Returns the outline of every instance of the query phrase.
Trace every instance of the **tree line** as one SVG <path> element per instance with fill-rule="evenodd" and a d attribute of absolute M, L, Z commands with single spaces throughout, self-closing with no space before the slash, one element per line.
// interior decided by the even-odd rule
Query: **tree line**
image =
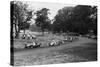
<path fill-rule="evenodd" d="M 53 23 L 53 28 L 54 26 L 53 31 L 60 32 L 61 31 L 65 32 L 69 31 L 70 32 L 74 32 L 82 34 L 86 34 L 90 32 L 92 30 L 94 34 L 97 34 L 97 7 L 95 6 L 91 7 L 93 6 L 83 5 L 78 5 L 74 7 L 65 7 L 59 10 L 58 13 L 54 18 L 55 21 Z"/>
<path fill-rule="evenodd" d="M 34 10 L 28 9 L 28 6 L 30 5 L 21 2 L 19 1 L 12 1 L 11 4 L 11 20 L 13 24 L 13 28 L 15 29 L 14 31 L 16 36 L 14 37 L 17 38 L 18 38 L 20 31 L 21 30 L 29 29 L 31 20 L 33 19 L 35 20 L 35 23 L 38 28 L 39 26 L 42 32 L 46 31 L 44 30 L 50 31 L 54 33 L 67 32 L 73 32 L 81 34 L 86 34 L 90 32 L 95 33 L 93 34 L 97 35 L 97 6 L 81 5 L 77 5 L 74 7 L 65 7 L 61 9 L 59 9 L 53 20 L 50 20 L 48 16 L 51 13 L 48 11 L 51 11 L 47 8 L 43 8 L 34 12 Z M 36 18 L 35 19 L 33 17 L 35 14 Z"/>

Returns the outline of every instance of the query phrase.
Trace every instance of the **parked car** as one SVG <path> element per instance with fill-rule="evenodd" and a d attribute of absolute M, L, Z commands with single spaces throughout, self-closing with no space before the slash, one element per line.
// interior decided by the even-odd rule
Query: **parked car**
<path fill-rule="evenodd" d="M 27 37 L 26 33 L 25 35 L 24 33 L 21 38 L 24 39 Z"/>
<path fill-rule="evenodd" d="M 32 40 L 33 39 L 34 39 L 38 38 L 34 35 L 31 35 Z"/>
<path fill-rule="evenodd" d="M 96 35 L 92 35 L 88 38 L 97 39 L 97 36 Z"/>
<path fill-rule="evenodd" d="M 83 35 L 88 38 L 97 39 L 97 36 L 94 34 L 85 34 L 87 35 Z"/>
<path fill-rule="evenodd" d="M 31 39 L 31 35 L 29 34 L 27 34 L 27 38 L 28 40 Z"/>
<path fill-rule="evenodd" d="M 21 38 L 24 39 L 28 39 L 28 40 L 32 39 L 36 39 L 36 36 L 35 35 L 27 34 L 23 34 Z"/>
<path fill-rule="evenodd" d="M 88 39 L 91 35 L 90 34 L 86 34 L 85 36 L 84 34 L 84 37 L 88 37 Z"/>
<path fill-rule="evenodd" d="M 67 35 L 72 36 L 79 36 L 81 34 L 70 32 L 68 33 L 67 34 Z"/>
<path fill-rule="evenodd" d="M 27 39 L 36 39 L 36 36 L 34 35 L 28 34 L 27 37 Z"/>
<path fill-rule="evenodd" d="M 35 48 L 40 47 L 41 43 L 33 42 L 31 43 L 29 43 L 25 44 L 25 48 Z"/>

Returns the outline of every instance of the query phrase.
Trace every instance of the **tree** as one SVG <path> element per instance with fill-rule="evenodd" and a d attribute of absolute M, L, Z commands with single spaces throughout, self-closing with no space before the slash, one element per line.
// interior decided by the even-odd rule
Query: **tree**
<path fill-rule="evenodd" d="M 96 31 L 97 30 L 96 27 L 97 27 L 96 24 L 97 23 L 96 16 L 97 15 L 96 12 L 97 14 L 96 7 L 95 8 L 91 6 L 85 5 L 78 5 L 74 7 L 65 7 L 59 10 L 57 15 L 56 15 L 54 19 L 56 20 L 53 22 L 53 28 L 54 26 L 53 30 L 56 31 L 60 32 L 61 31 L 65 32 L 69 31 L 70 32 L 74 32 L 82 34 L 86 34 L 89 33 L 90 30 L 92 30 Z M 92 18 L 95 17 L 94 19 Z"/>
<path fill-rule="evenodd" d="M 59 10 L 58 11 L 57 15 L 54 17 L 53 28 L 54 26 L 53 30 L 57 32 L 63 31 L 64 32 L 68 31 L 69 29 L 71 32 L 71 18 L 73 7 L 65 7 Z"/>
<path fill-rule="evenodd" d="M 79 30 L 77 32 L 82 34 L 86 34 L 90 32 L 90 30 L 93 30 L 93 28 L 95 28 L 95 30 L 98 30 L 96 29 L 97 26 L 96 26 L 96 24 L 93 24 L 94 21 L 93 20 L 94 20 L 93 18 L 91 18 L 91 16 L 93 17 L 95 15 L 95 17 L 97 16 L 95 15 L 97 12 L 96 9 L 94 7 L 96 6 L 89 6 L 89 5 L 77 5 L 74 9 L 73 11 L 73 17 L 74 18 L 73 21 L 75 21 L 76 23 L 74 23 L 76 29 Z M 97 23 L 96 18 L 95 18 L 95 22 Z M 76 30 L 74 30 L 76 32 Z M 78 29 L 77 28 L 78 28 Z"/>
<path fill-rule="evenodd" d="M 28 24 L 29 25 L 27 22 L 31 20 L 30 19 L 32 18 L 32 11 L 30 11 L 26 8 L 28 8 L 28 5 L 23 3 L 24 2 L 18 1 L 11 1 L 11 16 L 12 20 L 11 18 L 12 22 L 10 23 L 13 23 L 13 30 L 14 28 L 13 32 L 15 33 L 15 38 L 18 38 L 19 36 L 20 30 L 23 29 L 25 30 L 26 26 L 23 26 Z"/>
<path fill-rule="evenodd" d="M 74 32 L 81 33 L 79 34 L 84 34 L 88 33 L 89 27 L 90 22 L 91 22 L 90 18 L 91 12 L 91 6 L 85 5 L 76 5 L 78 6 L 74 7 L 73 12 L 73 19 L 74 23 L 73 21 L 74 27 Z"/>
<path fill-rule="evenodd" d="M 97 34 L 97 6 L 93 6 L 91 12 L 92 10 L 92 13 L 90 17 L 92 21 L 91 24 L 91 28 L 89 29 L 93 30 L 93 32 L 96 36 Z"/>
<path fill-rule="evenodd" d="M 47 30 L 50 24 L 50 19 L 48 18 L 49 10 L 50 9 L 45 8 L 41 8 L 43 9 L 39 10 L 35 13 L 37 17 L 35 20 L 36 21 L 35 24 L 39 27 L 40 27 L 43 33 L 44 33 L 44 31 L 46 28 Z"/>
<path fill-rule="evenodd" d="M 21 30 L 24 30 L 24 34 L 25 34 L 25 30 L 28 29 L 29 29 L 30 25 L 31 24 L 27 21 L 31 21 L 33 15 L 32 14 L 33 11 L 28 11 L 26 17 L 25 21 L 21 23 Z"/>

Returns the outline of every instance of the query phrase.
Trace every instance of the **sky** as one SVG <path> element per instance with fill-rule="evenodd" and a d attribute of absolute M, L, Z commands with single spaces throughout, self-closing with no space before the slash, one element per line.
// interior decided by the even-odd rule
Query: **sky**
<path fill-rule="evenodd" d="M 49 16 L 50 19 L 53 19 L 55 15 L 56 15 L 58 10 L 64 7 L 69 6 L 74 6 L 76 5 L 71 5 L 58 3 L 54 3 L 42 2 L 37 2 L 27 1 L 27 4 L 29 4 L 29 7 L 34 10 L 35 10 L 35 11 L 43 8 L 47 8 L 51 10 L 49 11 L 51 14 Z"/>

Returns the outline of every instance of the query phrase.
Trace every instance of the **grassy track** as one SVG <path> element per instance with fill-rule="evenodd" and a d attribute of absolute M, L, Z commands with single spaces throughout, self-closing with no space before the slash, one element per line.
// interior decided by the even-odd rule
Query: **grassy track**
<path fill-rule="evenodd" d="M 79 41 L 74 42 L 66 44 L 59 46 L 45 48 L 31 49 L 26 49 L 19 51 L 15 52 L 14 55 L 14 62 L 15 60 L 14 64 L 17 66 L 22 65 L 32 65 L 47 64 L 62 63 L 77 62 L 92 61 L 96 61 L 97 59 L 97 44 L 96 40 L 94 40 L 82 37 L 82 39 L 80 36 Z M 45 41 L 46 36 L 44 39 Z M 49 39 L 51 37 L 50 35 Z"/>

